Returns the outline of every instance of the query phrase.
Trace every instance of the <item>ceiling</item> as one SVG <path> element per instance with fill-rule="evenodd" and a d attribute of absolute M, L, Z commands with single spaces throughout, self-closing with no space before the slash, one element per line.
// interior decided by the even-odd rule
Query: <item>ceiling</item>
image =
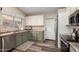
<path fill-rule="evenodd" d="M 42 14 L 51 13 L 55 13 L 56 12 L 57 14 L 57 10 L 60 8 L 64 8 L 62 7 L 19 7 L 19 9 L 27 15 L 31 15 Z"/>

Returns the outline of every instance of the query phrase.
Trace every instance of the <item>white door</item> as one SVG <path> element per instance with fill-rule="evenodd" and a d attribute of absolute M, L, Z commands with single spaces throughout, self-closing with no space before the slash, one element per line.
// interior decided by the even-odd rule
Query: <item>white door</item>
<path fill-rule="evenodd" d="M 44 35 L 44 39 L 50 39 L 55 40 L 55 36 L 56 32 L 55 34 L 56 28 L 56 19 L 54 18 L 50 19 L 46 19 L 45 22 L 45 26 Z"/>

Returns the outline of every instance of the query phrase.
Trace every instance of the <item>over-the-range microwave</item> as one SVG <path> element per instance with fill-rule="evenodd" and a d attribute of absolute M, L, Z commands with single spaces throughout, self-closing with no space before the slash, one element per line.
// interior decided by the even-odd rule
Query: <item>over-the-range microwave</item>
<path fill-rule="evenodd" d="M 77 10 L 77 11 L 70 15 L 69 18 L 69 24 L 71 25 L 75 25 L 79 26 L 79 10 Z"/>

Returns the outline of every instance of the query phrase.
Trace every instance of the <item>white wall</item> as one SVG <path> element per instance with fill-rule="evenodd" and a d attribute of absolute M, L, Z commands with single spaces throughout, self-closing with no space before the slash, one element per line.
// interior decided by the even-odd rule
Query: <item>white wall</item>
<path fill-rule="evenodd" d="M 2 13 L 14 16 L 23 17 L 25 16 L 24 13 L 21 12 L 18 8 L 14 7 L 3 7 L 2 9 Z"/>
<path fill-rule="evenodd" d="M 69 35 L 72 33 L 73 26 L 66 26 L 69 25 L 69 16 L 77 10 L 79 9 L 75 7 L 69 7 L 67 8 L 59 9 L 58 12 L 58 46 L 60 49 L 60 34 Z"/>
<path fill-rule="evenodd" d="M 58 12 L 58 46 L 60 49 L 60 34 L 65 34 L 63 35 L 70 34 L 70 27 L 69 29 L 66 25 L 68 24 L 67 14 L 66 13 L 66 9 L 65 8 L 63 9 L 59 9 Z"/>
<path fill-rule="evenodd" d="M 45 27 L 44 31 L 45 29 L 44 34 L 44 39 L 50 39 L 55 40 L 56 38 L 55 39 L 56 32 L 55 34 L 56 30 L 56 27 L 55 22 L 56 24 L 55 20 L 57 19 L 57 13 L 47 13 L 49 14 L 44 14 L 44 29 Z M 50 23 L 50 21 L 51 21 L 51 22 Z M 47 31 L 47 29 L 48 29 L 48 30 Z"/>
<path fill-rule="evenodd" d="M 67 27 L 68 23 L 68 17 L 67 19 L 66 9 L 65 8 L 63 9 L 58 10 L 59 14 L 58 12 L 58 20 L 59 18 L 58 23 L 59 29 L 59 33 L 63 34 L 66 33 L 64 34 L 69 34 L 71 32 L 69 30 L 71 29 Z"/>
<path fill-rule="evenodd" d="M 1 15 L 2 11 L 0 10 L 0 26 L 2 24 L 2 20 L 1 19 L 2 19 Z M 1 8 L 1 7 L 0 6 L 0 8 Z"/>
<path fill-rule="evenodd" d="M 45 19 L 50 18 L 57 18 L 57 12 L 53 13 L 50 13 L 44 14 L 44 17 Z"/>
<path fill-rule="evenodd" d="M 16 17 L 23 18 L 23 22 L 22 20 L 23 24 L 22 24 L 24 27 L 25 23 L 25 14 L 17 8 L 15 7 L 3 7 L 2 9 L 2 13 L 8 15 Z"/>
<path fill-rule="evenodd" d="M 26 25 L 38 26 L 36 25 L 40 26 L 43 26 L 44 24 L 44 15 L 35 15 L 33 16 L 27 16 L 26 19 Z"/>
<path fill-rule="evenodd" d="M 2 8 L 2 14 L 8 15 L 14 17 L 22 18 L 22 21 L 23 23 L 21 24 L 22 26 L 20 28 L 22 27 L 23 29 L 24 25 L 26 24 L 24 22 L 25 22 L 24 16 L 25 17 L 25 14 L 17 8 L 15 7 L 4 7 Z M 8 26 L 8 27 L 6 27 L 7 30 L 13 30 L 13 28 L 15 29 L 14 27 L 11 28 L 11 27 Z M 0 27 L 2 28 L 5 29 L 5 27 L 4 26 Z M 3 19 L 0 20 L 0 21 L 2 20 L 3 21 Z M 2 22 L 0 24 L 1 24 Z M 3 24 L 2 24 L 3 25 Z"/>

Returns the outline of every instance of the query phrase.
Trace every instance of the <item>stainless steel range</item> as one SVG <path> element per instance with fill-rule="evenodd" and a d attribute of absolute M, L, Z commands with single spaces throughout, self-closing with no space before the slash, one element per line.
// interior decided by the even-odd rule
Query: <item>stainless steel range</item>
<path fill-rule="evenodd" d="M 71 39 L 71 37 L 67 35 L 62 35 L 61 38 L 60 43 L 61 41 L 61 52 L 69 52 L 70 50 L 70 44 L 68 42 L 69 39 Z"/>
<path fill-rule="evenodd" d="M 69 52 L 70 48 L 70 46 L 66 41 L 62 40 L 61 41 L 61 52 Z"/>

